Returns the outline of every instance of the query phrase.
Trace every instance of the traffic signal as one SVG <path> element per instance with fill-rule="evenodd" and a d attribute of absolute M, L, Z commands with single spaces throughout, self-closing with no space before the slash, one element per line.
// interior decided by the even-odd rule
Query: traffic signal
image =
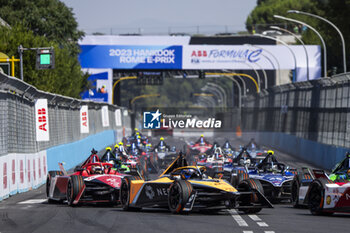
<path fill-rule="evenodd" d="M 54 49 L 52 48 L 46 48 L 44 49 L 37 49 L 36 60 L 36 69 L 40 70 L 45 69 L 54 69 L 55 67 L 55 60 Z"/>

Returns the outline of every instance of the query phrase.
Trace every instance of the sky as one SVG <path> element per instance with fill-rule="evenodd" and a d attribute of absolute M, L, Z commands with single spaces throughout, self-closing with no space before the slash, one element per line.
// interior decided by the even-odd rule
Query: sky
<path fill-rule="evenodd" d="M 89 34 L 96 32 L 108 34 L 139 33 L 144 34 L 159 34 L 178 33 L 182 32 L 191 34 L 196 33 L 207 34 L 221 32 L 235 32 L 245 30 L 245 21 L 249 14 L 255 8 L 257 0 L 158 0 L 62 0 L 68 7 L 72 8 L 79 25 L 79 28 Z"/>

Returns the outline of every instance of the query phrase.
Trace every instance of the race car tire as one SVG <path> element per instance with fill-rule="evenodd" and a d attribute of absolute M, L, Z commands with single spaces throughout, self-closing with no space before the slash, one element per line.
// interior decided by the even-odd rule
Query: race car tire
<path fill-rule="evenodd" d="M 62 176 L 63 174 L 63 172 L 61 171 L 49 171 L 47 176 L 46 183 L 46 195 L 48 199 L 48 203 L 52 204 L 60 202 L 55 200 L 54 200 L 50 198 L 49 197 L 49 192 L 51 185 L 51 181 L 53 177 L 58 176 Z"/>
<path fill-rule="evenodd" d="M 182 213 L 183 210 L 191 194 L 193 189 L 191 183 L 185 180 L 177 180 L 179 181 L 174 181 L 169 188 L 168 201 L 168 205 L 169 209 L 173 214 L 177 214 Z"/>
<path fill-rule="evenodd" d="M 237 175 L 235 175 L 231 174 L 230 184 L 234 187 L 237 188 L 238 186 L 241 182 L 242 181 L 246 179 L 249 179 L 249 175 L 245 172 L 241 170 L 237 170 Z"/>
<path fill-rule="evenodd" d="M 130 207 L 129 205 L 130 199 L 130 185 L 132 180 L 139 180 L 140 178 L 136 176 L 125 176 L 122 180 L 122 182 L 120 188 L 120 195 L 119 193 L 120 202 L 122 206 L 123 210 L 127 211 L 134 210 L 140 210 L 141 208 Z"/>
<path fill-rule="evenodd" d="M 323 208 L 324 200 L 324 198 L 325 184 L 330 183 L 328 180 L 321 178 L 322 179 L 317 179 L 313 181 L 310 185 L 308 201 L 308 206 L 310 210 L 310 212 L 314 215 L 331 215 L 334 213 L 332 212 L 325 212 Z"/>
<path fill-rule="evenodd" d="M 256 190 L 260 192 L 261 194 L 265 194 L 264 193 L 263 187 L 259 180 L 250 178 L 244 180 L 240 182 L 238 186 L 238 190 L 242 192 L 247 192 Z M 259 202 L 259 198 L 257 194 L 253 193 L 251 195 L 243 196 L 242 195 L 241 202 L 244 206 L 248 206 L 253 204 L 251 203 L 257 203 Z M 255 208 L 251 208 L 247 209 L 241 208 L 243 209 L 238 208 L 239 211 L 243 211 L 246 214 L 252 214 L 260 212 L 263 209 L 259 207 Z"/>
<path fill-rule="evenodd" d="M 67 194 L 66 192 L 67 198 L 67 202 L 69 206 L 76 206 L 76 204 L 74 204 L 74 201 L 84 187 L 84 181 L 82 176 L 78 175 L 74 175 L 70 176 L 67 186 Z"/>
<path fill-rule="evenodd" d="M 296 175 L 295 174 L 293 181 L 292 179 L 291 188 L 291 201 L 294 208 L 298 208 L 300 207 L 299 200 L 299 194 L 300 184 L 299 177 Z"/>

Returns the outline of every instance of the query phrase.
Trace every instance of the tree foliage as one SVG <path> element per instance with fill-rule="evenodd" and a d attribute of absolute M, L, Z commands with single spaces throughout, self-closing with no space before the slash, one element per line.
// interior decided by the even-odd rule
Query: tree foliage
<path fill-rule="evenodd" d="M 74 97 L 78 97 L 83 88 L 86 84 L 86 75 L 82 74 L 78 58 L 80 50 L 77 41 L 85 34 L 77 29 L 78 25 L 70 8 L 58 0 L 0 0 L 0 17 L 11 25 L 11 29 L 0 27 L 0 51 L 5 53 L 10 56 L 18 57 L 17 47 L 22 44 L 24 48 L 47 47 L 53 46 L 55 50 L 55 69 L 51 70 L 35 70 L 35 51 L 25 51 L 23 55 L 24 71 L 24 80 L 42 90 L 69 96 Z M 16 65 L 16 76 L 19 77 L 19 72 L 18 65 Z"/>
<path fill-rule="evenodd" d="M 276 14 L 300 20 L 316 28 L 324 38 L 327 48 L 328 71 L 333 67 L 338 67 L 338 72 L 343 70 L 341 41 L 335 29 L 327 23 L 313 17 L 296 14 L 287 13 L 288 10 L 298 10 L 318 15 L 327 19 L 334 23 L 343 33 L 346 42 L 350 42 L 350 17 L 349 13 L 350 9 L 350 0 L 258 0 L 258 6 L 251 12 L 246 21 L 246 27 L 250 32 L 254 26 L 257 32 L 268 29 L 268 25 L 273 25 L 280 24 L 287 25 L 287 28 L 291 30 L 296 25 L 291 23 L 274 18 L 273 15 Z M 302 35 L 302 40 L 307 44 L 322 44 L 316 34 L 307 29 Z M 350 46 L 347 46 L 347 54 L 350 54 Z M 349 68 L 350 65 L 349 60 L 347 63 Z"/>
<path fill-rule="evenodd" d="M 0 51 L 10 56 L 18 57 L 17 47 L 21 44 L 26 48 L 43 47 L 48 47 L 53 46 L 55 51 L 55 69 L 47 70 L 35 70 L 35 51 L 25 51 L 23 54 L 23 59 L 24 81 L 25 81 L 33 85 L 39 89 L 50 92 L 64 95 L 78 98 L 83 86 L 86 84 L 86 78 L 82 71 L 77 57 L 72 57 L 70 49 L 67 47 L 60 48 L 60 46 L 57 42 L 48 40 L 47 37 L 36 35 L 26 27 L 20 24 L 12 26 L 11 29 L 4 27 L 0 27 Z M 16 77 L 19 77 L 19 66 L 17 62 L 16 67 Z"/>
<path fill-rule="evenodd" d="M 64 3 L 57 0 L 0 0 L 0 16 L 11 25 L 21 22 L 29 27 L 29 29 L 33 31 L 35 35 L 45 36 L 48 40 L 52 40 L 61 44 L 65 44 L 68 42 L 76 42 L 85 34 L 81 31 L 77 30 L 78 25 L 75 19 L 71 8 L 68 8 Z"/>

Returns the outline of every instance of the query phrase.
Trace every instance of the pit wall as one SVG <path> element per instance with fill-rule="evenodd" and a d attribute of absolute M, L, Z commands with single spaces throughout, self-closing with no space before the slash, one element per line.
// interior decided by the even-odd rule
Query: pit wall
<path fill-rule="evenodd" d="M 243 140 L 248 141 L 253 137 L 257 143 L 262 144 L 266 146 L 270 146 L 280 151 L 291 155 L 295 157 L 310 163 L 317 167 L 327 170 L 331 170 L 335 165 L 343 159 L 347 151 L 350 151 L 350 148 L 339 147 L 320 143 L 313 141 L 297 137 L 296 136 L 283 133 L 269 132 L 257 132 L 253 133 L 244 133 L 242 136 Z"/>
<path fill-rule="evenodd" d="M 0 157 L 0 201 L 9 197 L 9 196 L 35 189 L 46 183 L 47 172 L 51 170 L 59 170 L 58 162 L 63 162 L 65 169 L 70 169 L 84 161 L 90 153 L 93 148 L 98 151 L 102 149 L 107 145 L 115 144 L 117 140 L 121 140 L 123 135 L 123 129 L 118 130 L 107 130 L 97 134 L 89 136 L 81 140 L 74 142 L 52 147 L 46 150 L 41 151 L 37 153 L 25 154 L 18 154 L 12 153 Z"/>

